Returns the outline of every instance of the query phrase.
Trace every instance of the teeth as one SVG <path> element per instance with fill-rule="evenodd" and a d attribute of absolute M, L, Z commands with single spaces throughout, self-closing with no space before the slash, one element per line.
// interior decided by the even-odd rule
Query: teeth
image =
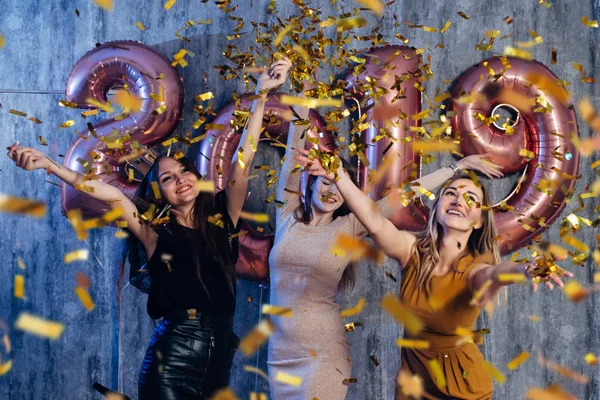
<path fill-rule="evenodd" d="M 450 210 L 446 212 L 449 214 L 455 215 L 459 216 L 462 216 L 462 214 L 458 212 L 453 210 Z"/>
<path fill-rule="evenodd" d="M 178 194 L 186 191 L 190 189 L 192 187 L 188 185 L 178 190 L 176 193 L 178 193 Z"/>

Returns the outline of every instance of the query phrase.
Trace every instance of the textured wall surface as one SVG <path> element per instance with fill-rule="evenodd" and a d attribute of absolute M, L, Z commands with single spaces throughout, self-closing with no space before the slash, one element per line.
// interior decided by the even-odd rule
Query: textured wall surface
<path fill-rule="evenodd" d="M 0 194 L 40 199 L 48 203 L 48 214 L 42 219 L 2 213 L 0 220 L 0 252 L 5 260 L 0 272 L 0 319 L 7 323 L 13 351 L 0 353 L 2 360 L 13 359 L 12 371 L 0 378 L 0 399 L 96 399 L 102 397 L 90 390 L 94 380 L 123 391 L 135 399 L 137 374 L 153 325 L 146 313 L 146 297 L 131 286 L 123 290 L 119 323 L 116 296 L 116 285 L 122 241 L 114 237 L 112 227 L 92 232 L 85 242 L 78 241 L 71 226 L 60 210 L 60 188 L 44 182 L 45 173 L 20 171 L 4 156 L 0 157 Z M 184 46 L 195 53 L 188 67 L 180 69 L 187 89 L 184 119 L 177 132 L 192 131 L 194 96 L 207 88 L 215 93 L 215 109 L 225 106 L 240 87 L 236 80 L 221 81 L 213 65 L 225 62 L 220 50 L 236 25 L 210 1 L 180 0 L 167 12 L 159 0 L 115 0 L 115 11 L 108 13 L 96 7 L 91 0 L 3 0 L 0 12 L 0 33 L 7 41 L 0 53 L 0 143 L 6 147 L 18 139 L 22 145 L 40 148 L 58 161 L 76 137 L 72 130 L 55 128 L 68 119 L 75 118 L 78 131 L 86 128 L 77 111 L 57 107 L 64 94 L 49 93 L 31 94 L 22 92 L 64 90 L 66 79 L 76 61 L 98 43 L 121 39 L 138 40 L 171 57 L 185 44 L 173 35 L 186 21 L 213 18 L 213 23 L 185 31 L 192 42 Z M 473 64 L 497 53 L 477 51 L 474 45 L 484 38 L 484 31 L 497 29 L 510 37 L 496 39 L 495 50 L 500 53 L 505 45 L 529 40 L 528 30 L 533 29 L 544 38 L 544 43 L 531 49 L 535 58 L 549 66 L 561 78 L 571 82 L 570 89 L 576 99 L 587 97 L 600 109 L 597 84 L 582 83 L 572 63 L 577 62 L 584 66 L 586 76 L 598 75 L 598 30 L 581 25 L 581 16 L 598 19 L 598 3 L 592 0 L 555 0 L 549 9 L 534 0 L 447 1 L 443 0 L 411 1 L 397 0 L 388 7 L 380 31 L 391 44 L 402 44 L 393 34 L 399 33 L 410 40 L 409 45 L 430 50 L 433 78 L 426 83 L 426 94 L 433 98 L 436 88 L 447 91 L 448 83 Z M 516 371 L 507 373 L 507 382 L 496 386 L 496 399 L 520 399 L 527 388 L 557 383 L 580 399 L 600 399 L 600 375 L 597 368 L 587 366 L 582 357 L 588 352 L 600 353 L 600 324 L 599 297 L 595 293 L 579 304 L 570 303 L 560 290 L 534 292 L 521 286 L 508 289 L 508 300 L 497 306 L 492 320 L 484 314 L 478 325 L 492 329 L 482 348 L 487 359 L 506 372 L 505 364 L 522 351 L 530 351 L 534 357 Z M 353 374 L 359 382 L 350 386 L 348 399 L 391 399 L 400 354 L 394 340 L 402 334 L 402 328 L 379 308 L 379 299 L 386 293 L 398 291 L 399 285 L 385 275 L 386 270 L 399 277 L 396 264 L 389 260 L 381 267 L 363 261 L 358 267 L 358 284 L 352 292 L 339 295 L 342 309 L 356 304 L 359 297 L 367 298 L 364 312 L 346 322 L 359 321 L 365 325 L 348 335 L 352 348 Z M 261 301 L 268 304 L 268 289 L 252 282 L 239 281 L 235 332 L 242 338 L 258 321 Z M 266 369 L 265 349 L 250 359 L 237 354 L 231 384 L 243 399 L 252 391 L 268 391 L 265 379 L 243 371 L 244 364 Z M 62 338 L 52 342 L 14 330 L 14 322 L 22 310 L 66 325 Z M 298 11 L 290 1 L 277 1 L 277 14 L 267 15 L 268 0 L 242 0 L 233 15 L 271 24 Z M 539 352 L 551 360 L 590 377 L 590 384 L 580 384 L 539 366 L 535 356 Z M 78 270 L 89 276 L 96 309 L 88 314 L 73 291 Z M 339 0 L 313 2 L 327 16 L 350 11 L 357 3 Z M 13 281 L 19 256 L 25 265 L 26 300 L 13 298 Z M 267 194 L 262 176 L 251 183 L 251 209 L 258 210 Z M 564 262 L 581 282 L 589 283 L 598 267 L 588 260 L 583 267 Z M 582 158 L 577 191 L 596 179 L 590 165 L 598 157 Z M 453 24 L 445 35 L 409 28 L 406 23 L 394 26 L 394 19 L 441 28 L 447 20 Z M 278 166 L 281 155 L 268 146 L 261 146 L 256 163 Z M 64 253 L 81 248 L 90 248 L 89 261 L 63 264 Z M 511 191 L 514 179 L 494 181 L 493 198 L 499 200 Z M 44 121 L 40 126 L 8 112 L 12 107 Z M 597 245 L 592 228 L 576 235 L 594 249 Z M 588 199 L 581 216 L 592 218 L 598 199 Z M 448 161 L 443 157 L 423 167 L 423 173 L 430 173 Z M 248 22 L 238 43 L 248 45 L 253 36 Z M 559 243 L 559 222 L 544 235 L 552 241 Z M 579 119 L 580 135 L 587 138 L 592 133 Z M 550 66 L 551 48 L 558 49 L 558 63 Z M 563 216 L 579 207 L 575 201 L 565 209 Z M 41 134 L 51 146 L 41 147 L 37 139 Z M 323 76 L 333 73 L 341 77 L 344 70 L 325 70 Z M 142 33 L 134 23 L 141 20 L 148 29 Z M 456 14 L 461 10 L 472 17 L 467 21 Z M 198 148 L 190 147 L 189 156 L 194 160 Z M 502 21 L 507 15 L 515 20 L 510 26 Z M 365 11 L 371 27 L 377 19 Z M 540 322 L 530 322 L 530 315 L 540 315 Z M 365 27 L 359 34 L 368 34 L 371 28 Z M 380 365 L 370 360 L 374 354 Z M 350 46 L 365 46 L 364 41 Z M 433 48 L 440 42 L 445 48 Z"/>

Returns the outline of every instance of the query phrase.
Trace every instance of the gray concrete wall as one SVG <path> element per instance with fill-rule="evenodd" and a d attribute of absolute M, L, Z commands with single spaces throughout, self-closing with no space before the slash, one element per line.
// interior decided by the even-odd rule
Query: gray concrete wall
<path fill-rule="evenodd" d="M 113 228 L 92 232 L 87 242 L 78 242 L 68 221 L 60 213 L 60 193 L 58 187 L 44 183 L 44 172 L 29 173 L 15 168 L 5 156 L 0 157 L 0 193 L 40 199 L 48 203 L 48 215 L 41 220 L 3 213 L 0 219 L 0 252 L 6 261 L 0 271 L 0 318 L 11 327 L 12 352 L 1 359 L 13 358 L 13 370 L 0 378 L 0 399 L 92 399 L 101 397 L 90 390 L 94 380 L 136 397 L 136 380 L 143 353 L 153 327 L 145 309 L 145 297 L 130 286 L 123 291 L 120 327 L 117 320 L 116 279 L 122 241 L 113 237 Z M 209 89 L 214 92 L 217 110 L 227 104 L 239 84 L 234 81 L 221 81 L 212 66 L 224 62 L 219 50 L 235 26 L 211 1 L 205 4 L 195 0 L 179 0 L 169 12 L 163 9 L 161 0 L 115 0 L 115 12 L 104 13 L 89 0 L 5 0 L 0 10 L 0 31 L 7 43 L 0 51 L 0 89 L 27 90 L 63 90 L 72 65 L 96 43 L 121 39 L 140 40 L 170 57 L 184 45 L 173 35 L 188 19 L 213 19 L 213 24 L 186 31 L 193 42 L 186 47 L 197 54 L 182 72 L 187 93 L 184 120 L 177 131 L 191 131 L 193 96 L 203 91 L 200 77 L 207 72 Z M 588 76 L 598 75 L 598 30 L 582 26 L 580 16 L 598 19 L 598 5 L 592 0 L 555 1 L 549 9 L 533 0 L 452 1 L 436 0 L 410 2 L 398 0 L 388 7 L 381 30 L 392 44 L 401 44 L 393 35 L 400 32 L 415 47 L 446 45 L 431 51 L 434 77 L 426 83 L 426 93 L 432 97 L 437 87 L 445 90 L 444 80 L 452 80 L 472 64 L 498 53 L 475 51 L 475 43 L 484 38 L 484 30 L 500 29 L 502 34 L 514 37 L 496 41 L 495 52 L 516 40 L 527 41 L 530 28 L 543 36 L 545 43 L 532 49 L 533 57 L 550 66 L 550 49 L 558 49 L 558 63 L 550 67 L 560 77 L 571 82 L 570 89 L 576 98 L 589 97 L 596 108 L 600 108 L 597 85 L 582 83 L 571 62 L 582 63 Z M 526 287 L 510 287 L 508 301 L 497 308 L 493 319 L 482 318 L 479 326 L 492 328 L 483 348 L 487 359 L 503 370 L 508 361 L 522 351 L 529 351 L 535 356 L 515 372 L 507 373 L 507 383 L 496 386 L 496 399 L 520 399 L 527 388 L 558 383 L 580 399 L 599 399 L 599 369 L 587 366 L 582 359 L 587 352 L 600 353 L 598 297 L 595 293 L 579 305 L 568 302 L 560 291 L 534 293 Z M 398 267 L 388 260 L 383 267 L 360 263 L 357 288 L 339 297 L 343 308 L 354 305 L 362 295 L 368 302 L 359 319 L 365 326 L 348 335 L 352 345 L 353 375 L 359 382 L 350 387 L 348 399 L 391 399 L 400 354 L 394 343 L 403 330 L 379 308 L 379 300 L 385 293 L 398 291 L 398 285 L 385 276 L 385 270 L 399 276 Z M 65 153 L 75 136 L 71 130 L 56 130 L 58 124 L 75 117 L 78 131 L 86 127 L 75 111 L 56 106 L 63 95 L 49 94 L 0 93 L 0 135 L 3 147 L 19 139 L 23 145 L 39 148 L 37 137 L 41 134 L 51 145 L 45 149 L 53 158 Z M 257 283 L 241 281 L 238 286 L 238 311 L 235 329 L 241 337 L 257 323 L 262 291 Z M 64 323 L 67 327 L 59 341 L 49 341 L 15 331 L 12 327 L 21 310 Z M 242 371 L 244 364 L 266 368 L 264 350 L 251 359 L 237 355 L 231 384 L 243 399 L 252 391 L 266 391 L 269 387 L 263 379 Z M 534 358 L 539 350 L 549 359 L 590 376 L 591 384 L 581 385 L 540 367 Z M 268 0 L 244 0 L 234 15 L 274 24 L 276 15 L 267 15 Z M 86 272 L 91 281 L 91 294 L 98 307 L 87 314 L 74 293 L 76 271 Z M 12 291 L 18 256 L 25 262 L 26 300 L 13 299 Z M 447 20 L 453 24 L 445 35 L 428 33 L 404 25 L 395 28 L 392 13 L 400 20 L 441 28 Z M 357 3 L 338 0 L 335 5 L 328 1 L 314 2 L 327 16 L 350 11 Z M 581 160 L 578 192 L 596 179 L 589 166 L 598 156 Z M 583 282 L 590 283 L 597 268 L 590 260 L 582 267 L 564 263 Z M 67 251 L 89 247 L 90 260 L 66 265 L 61 260 Z M 263 178 L 252 181 L 253 209 L 267 196 Z M 258 162 L 276 165 L 281 155 L 264 146 Z M 494 193 L 497 200 L 511 190 L 511 179 L 494 182 Z M 39 126 L 7 112 L 13 107 L 45 122 Z M 297 9 L 290 1 L 276 2 L 280 17 L 291 15 Z M 597 247 L 593 230 L 588 229 L 577 235 L 592 247 Z M 581 216 L 592 218 L 599 200 L 590 198 Z M 558 222 L 545 235 L 552 241 L 559 243 Z M 251 27 L 247 22 L 241 43 L 251 43 Z M 424 173 L 432 172 L 446 160 L 441 159 L 424 167 Z M 579 120 L 581 136 L 588 137 L 592 132 Z M 530 323 L 526 315 L 541 315 L 540 323 Z M 141 20 L 148 29 L 142 33 L 134 24 Z M 563 217 L 579 206 L 574 202 L 566 208 Z M 472 17 L 466 21 L 456 14 L 461 10 Z M 502 21 L 507 15 L 515 19 L 511 26 Z M 377 368 L 369 358 L 374 354 L 380 363 Z M 268 302 L 268 289 L 262 292 L 262 302 Z M 377 19 L 366 13 L 371 27 Z M 340 75 L 345 71 L 333 70 L 324 72 Z M 196 148 L 190 148 L 190 154 L 194 159 Z"/>

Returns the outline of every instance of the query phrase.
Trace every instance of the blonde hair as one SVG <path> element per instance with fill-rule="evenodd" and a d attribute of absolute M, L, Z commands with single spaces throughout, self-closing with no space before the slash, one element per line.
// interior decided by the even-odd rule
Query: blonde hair
<path fill-rule="evenodd" d="M 453 182 L 460 179 L 473 180 L 467 175 L 459 175 L 446 181 L 436 194 L 436 198 L 431 208 L 426 229 L 416 234 L 416 241 L 413 247 L 409 263 L 413 263 L 418 266 L 416 284 L 418 286 L 427 289 L 432 276 L 433 269 L 440 263 L 440 257 L 438 249 L 443 235 L 443 230 L 437 219 L 437 207 L 442 193 Z M 485 254 L 491 254 L 494 265 L 500 262 L 499 244 L 496 239 L 498 235 L 489 196 L 485 187 L 481 184 L 481 189 L 483 193 L 482 204 L 482 227 L 473 230 L 464 249 L 453 263 L 452 268 L 458 272 L 463 272 L 456 269 L 458 260 L 469 254 L 475 257 Z"/>

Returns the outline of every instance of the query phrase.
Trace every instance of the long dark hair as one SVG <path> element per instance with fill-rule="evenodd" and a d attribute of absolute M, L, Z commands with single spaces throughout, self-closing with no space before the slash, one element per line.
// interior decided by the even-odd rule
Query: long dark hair
<path fill-rule="evenodd" d="M 310 223 L 313 219 L 312 204 L 313 186 L 318 177 L 309 174 L 304 196 L 304 200 L 295 211 L 295 217 L 296 221 L 306 224 Z M 356 269 L 355 263 L 351 262 L 345 269 L 339 284 L 339 288 L 345 290 L 350 290 L 355 286 L 356 276 Z M 340 157 L 343 167 L 346 171 L 354 184 L 357 184 L 356 173 L 356 169 L 346 160 Z M 345 202 L 333 213 L 333 220 L 338 217 L 345 216 L 352 212 Z"/>
<path fill-rule="evenodd" d="M 205 244 L 207 253 L 220 265 L 227 279 L 230 291 L 234 293 L 235 277 L 235 259 L 230 248 L 229 238 L 226 230 L 208 222 L 208 218 L 214 211 L 214 194 L 206 192 L 200 192 L 196 198 L 192 211 L 196 229 L 200 230 Z M 163 198 L 157 199 L 152 188 L 152 181 L 158 184 L 159 162 L 168 156 L 158 156 L 138 187 L 132 200 L 136 207 L 140 216 L 145 213 L 154 205 L 157 211 L 152 219 L 156 219 L 161 214 L 160 210 L 164 209 L 167 204 Z M 120 266 L 119 283 L 119 288 L 122 287 L 125 265 L 125 260 L 128 260 L 132 269 L 139 269 L 145 258 L 145 250 L 140 240 L 131 233 L 127 239 Z M 186 236 L 191 240 L 195 239 L 192 232 L 182 227 L 174 216 L 164 225 L 167 229 L 176 231 Z M 203 178 L 192 162 L 183 156 L 175 160 L 194 174 L 199 179 Z M 197 277 L 204 289 L 208 293 L 201 276 L 201 264 L 197 252 L 190 252 L 193 254 Z M 152 225 L 153 220 L 147 221 Z"/>

